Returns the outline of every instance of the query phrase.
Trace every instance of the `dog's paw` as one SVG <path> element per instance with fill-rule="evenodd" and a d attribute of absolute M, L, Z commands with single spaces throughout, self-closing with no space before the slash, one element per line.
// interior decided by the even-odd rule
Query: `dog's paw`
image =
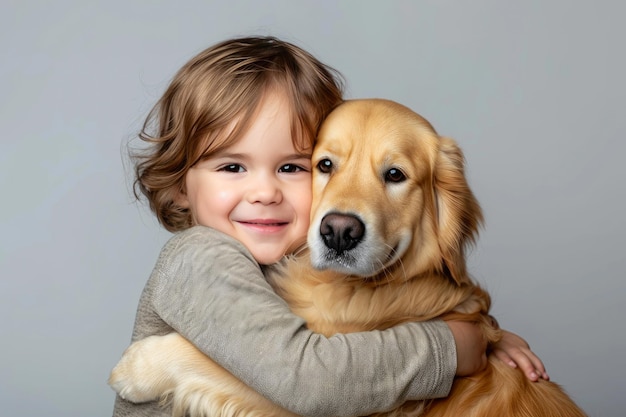
<path fill-rule="evenodd" d="M 163 360 L 163 346 L 168 336 L 151 336 L 134 343 L 126 350 L 118 363 L 112 371 L 108 381 L 109 385 L 117 392 L 120 397 L 128 401 L 139 403 L 157 400 L 170 392 L 174 384 L 169 377 L 166 368 L 166 364 Z"/>

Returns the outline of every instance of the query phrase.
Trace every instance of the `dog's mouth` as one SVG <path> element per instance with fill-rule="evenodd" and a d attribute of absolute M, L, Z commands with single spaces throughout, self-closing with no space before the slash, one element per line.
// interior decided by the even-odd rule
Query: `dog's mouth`
<path fill-rule="evenodd" d="M 323 255 L 324 264 L 328 265 L 325 269 L 334 269 L 339 270 L 342 272 L 356 273 L 353 270 L 357 268 L 357 258 L 347 251 L 341 252 L 341 253 L 333 249 L 327 249 Z"/>
<path fill-rule="evenodd" d="M 386 245 L 389 249 L 383 254 L 375 255 L 364 248 L 358 246 L 348 251 L 338 251 L 334 249 L 325 247 L 313 260 L 313 265 L 318 269 L 324 269 L 331 270 L 348 275 L 344 279 L 353 280 L 359 280 L 369 282 L 375 282 L 389 278 L 385 271 L 396 263 L 399 258 L 399 251 L 401 247 L 401 241 L 392 247 Z"/>

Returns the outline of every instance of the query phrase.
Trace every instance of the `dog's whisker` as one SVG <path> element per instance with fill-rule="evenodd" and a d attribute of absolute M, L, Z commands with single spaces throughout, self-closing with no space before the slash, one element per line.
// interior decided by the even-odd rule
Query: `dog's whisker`
<path fill-rule="evenodd" d="M 308 245 L 305 243 L 303 243 L 295 249 L 292 253 L 295 256 L 299 256 L 305 254 L 305 253 L 308 249 Z"/>
<path fill-rule="evenodd" d="M 395 266 L 395 267 L 399 267 L 402 271 L 401 275 L 402 281 L 406 281 L 407 279 L 407 272 L 405 268 L 404 264 L 401 258 L 399 258 L 394 262 Z M 390 245 L 388 244 L 384 244 L 390 249 L 388 257 L 389 259 L 393 259 L 396 255 L 396 249 Z M 383 272 L 385 272 L 385 275 L 390 275 L 391 273 L 390 269 L 387 267 L 383 265 Z M 390 282 L 392 281 L 387 281 Z"/>

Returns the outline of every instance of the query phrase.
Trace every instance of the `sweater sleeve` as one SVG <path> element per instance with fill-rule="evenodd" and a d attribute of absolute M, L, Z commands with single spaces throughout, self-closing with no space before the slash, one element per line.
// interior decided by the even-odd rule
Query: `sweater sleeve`
<path fill-rule="evenodd" d="M 156 279 L 152 303 L 156 313 L 169 325 L 215 361 L 245 383 L 272 401 L 293 412 L 305 416 L 337 416 L 362 415 L 388 410 L 405 401 L 443 397 L 448 394 L 456 369 L 456 355 L 454 339 L 447 325 L 441 321 L 403 324 L 387 330 L 335 335 L 328 338 L 307 329 L 303 319 L 293 314 L 285 302 L 272 289 L 265 279 L 259 266 L 243 245 L 231 238 L 210 228 L 196 226 L 173 237 L 164 249 L 151 278 Z"/>

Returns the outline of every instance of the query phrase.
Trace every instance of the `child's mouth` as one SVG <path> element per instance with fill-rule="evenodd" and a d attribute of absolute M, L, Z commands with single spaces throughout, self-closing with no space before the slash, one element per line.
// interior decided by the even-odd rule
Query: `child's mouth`
<path fill-rule="evenodd" d="M 241 224 L 247 227 L 258 231 L 267 232 L 274 232 L 282 230 L 289 224 L 289 222 L 280 220 L 272 219 L 265 219 L 261 220 L 253 219 L 255 220 L 240 221 Z"/>

